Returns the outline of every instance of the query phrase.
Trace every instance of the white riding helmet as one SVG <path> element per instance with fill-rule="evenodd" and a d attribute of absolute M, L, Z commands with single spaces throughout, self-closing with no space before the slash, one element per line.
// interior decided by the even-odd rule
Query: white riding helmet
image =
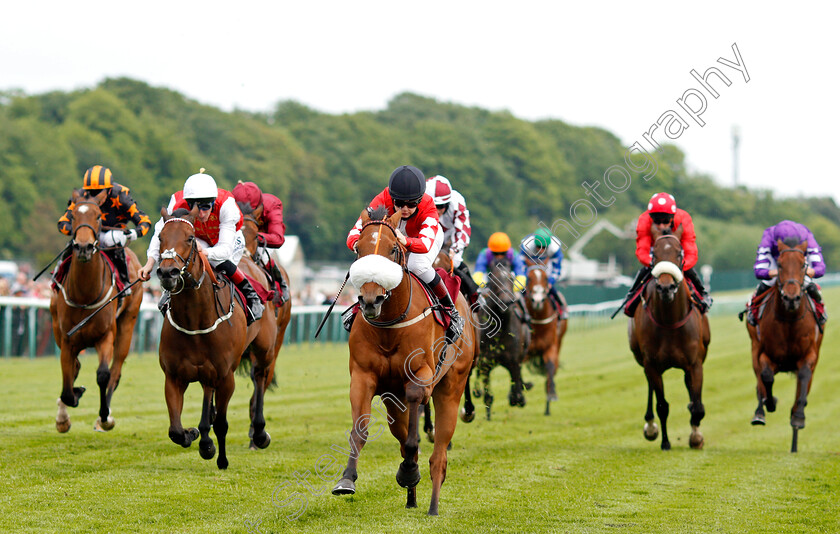
<path fill-rule="evenodd" d="M 202 172 L 191 176 L 186 181 L 183 190 L 183 195 L 184 199 L 203 199 L 216 198 L 218 195 L 218 189 L 215 181 L 213 177 Z"/>
<path fill-rule="evenodd" d="M 451 199 L 452 188 L 448 179 L 441 175 L 437 175 L 428 179 L 426 183 L 426 193 L 433 198 L 435 205 L 444 205 L 449 203 Z"/>

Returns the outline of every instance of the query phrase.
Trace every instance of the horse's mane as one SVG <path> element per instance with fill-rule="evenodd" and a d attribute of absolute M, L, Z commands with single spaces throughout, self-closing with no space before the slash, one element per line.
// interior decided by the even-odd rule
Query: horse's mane
<path fill-rule="evenodd" d="M 180 209 L 176 209 L 172 214 L 172 217 L 184 218 L 186 216 L 190 215 L 191 211 L 185 208 L 178 208 Z"/>
<path fill-rule="evenodd" d="M 367 208 L 369 218 L 372 220 L 385 220 L 388 215 L 388 211 L 386 207 L 382 205 L 375 208 Z"/>
<path fill-rule="evenodd" d="M 240 209 L 243 215 L 247 215 L 251 214 L 254 210 L 254 209 L 249 202 L 236 202 L 236 203 Z"/>
<path fill-rule="evenodd" d="M 792 247 L 792 248 L 797 246 L 801 243 L 800 239 L 796 236 L 789 236 L 784 238 L 783 243 L 787 246 Z"/>

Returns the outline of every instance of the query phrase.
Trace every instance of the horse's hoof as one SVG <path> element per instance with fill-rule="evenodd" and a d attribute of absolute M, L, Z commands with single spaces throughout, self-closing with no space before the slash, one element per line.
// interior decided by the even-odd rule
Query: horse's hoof
<path fill-rule="evenodd" d="M 115 419 L 109 415 L 104 423 L 101 419 L 101 417 L 97 417 L 94 426 L 94 430 L 98 432 L 104 432 L 109 431 L 113 429 L 115 425 Z"/>
<path fill-rule="evenodd" d="M 56 424 L 56 428 L 59 433 L 64 433 L 68 432 L 71 426 L 69 415 L 66 409 L 66 404 L 59 398 L 57 401 L 58 410 L 55 423 Z"/>
<path fill-rule="evenodd" d="M 655 422 L 651 421 L 652 422 L 646 422 L 644 426 L 644 436 L 648 441 L 652 441 L 656 440 L 659 434 L 659 430 L 658 426 Z"/>
<path fill-rule="evenodd" d="M 253 439 L 251 439 L 249 445 L 249 450 L 253 450 L 254 451 L 259 450 L 259 449 L 254 443 Z"/>
<path fill-rule="evenodd" d="M 268 432 L 263 432 L 264 436 L 262 439 L 258 437 L 253 440 L 253 443 L 260 449 L 264 449 L 268 447 L 271 441 L 271 438 Z"/>
<path fill-rule="evenodd" d="M 765 415 L 755 414 L 752 420 L 751 421 L 751 425 L 756 426 L 758 425 L 763 426 L 766 424 Z"/>
<path fill-rule="evenodd" d="M 558 401 L 558 397 L 556 393 L 550 393 L 549 395 L 548 393 L 547 400 L 549 402 L 553 402 Z"/>
<path fill-rule="evenodd" d="M 56 423 L 56 428 L 59 433 L 65 433 L 69 431 L 71 427 L 71 423 L 69 417 L 63 421 L 56 420 L 55 425 Z"/>
<path fill-rule="evenodd" d="M 778 403 L 778 398 L 774 396 L 773 396 L 771 401 L 769 401 L 765 400 L 765 406 L 768 412 L 775 412 L 777 403 Z"/>
<path fill-rule="evenodd" d="M 342 478 L 334 487 L 332 490 L 332 495 L 353 495 L 356 491 L 354 482 L 348 478 Z"/>
<path fill-rule="evenodd" d="M 805 427 L 805 419 L 804 417 L 792 416 L 790 422 L 791 426 L 795 429 L 804 429 Z"/>
<path fill-rule="evenodd" d="M 430 443 L 434 443 L 435 439 L 435 431 L 436 430 L 432 429 L 426 432 L 427 438 Z"/>
<path fill-rule="evenodd" d="M 199 446 L 200 457 L 206 460 L 210 460 L 215 456 L 216 452 L 216 448 L 213 442 L 211 441 L 208 447 Z"/>
<path fill-rule="evenodd" d="M 416 486 L 421 479 L 421 476 L 418 465 L 415 463 L 411 469 L 407 470 L 404 467 L 404 463 L 401 463 L 396 476 L 396 480 L 399 485 L 404 488 L 412 488 Z"/>
<path fill-rule="evenodd" d="M 663 442 L 661 445 L 661 450 L 666 451 L 671 449 L 671 445 L 670 442 Z"/>
<path fill-rule="evenodd" d="M 702 449 L 704 444 L 704 437 L 698 428 L 691 431 L 690 437 L 689 444 L 692 449 Z"/>
<path fill-rule="evenodd" d="M 523 386 L 525 390 L 531 390 L 533 387 L 533 383 L 531 382 L 523 382 Z"/>
<path fill-rule="evenodd" d="M 462 407 L 459 414 L 460 418 L 463 422 L 468 423 L 472 422 L 475 418 L 475 411 L 473 411 L 468 413 L 465 408 Z"/>
<path fill-rule="evenodd" d="M 227 459 L 220 456 L 217 460 L 217 467 L 222 470 L 228 469 L 227 468 L 229 464 Z"/>

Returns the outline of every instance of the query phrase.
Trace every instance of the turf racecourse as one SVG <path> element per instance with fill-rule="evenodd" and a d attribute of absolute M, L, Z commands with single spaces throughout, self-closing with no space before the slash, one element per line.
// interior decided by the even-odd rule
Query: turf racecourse
<path fill-rule="evenodd" d="M 278 368 L 279 387 L 267 395 L 265 412 L 272 443 L 268 449 L 254 452 L 247 449 L 249 383 L 240 377 L 231 405 L 227 472 L 198 457 L 197 444 L 187 451 L 169 441 L 162 375 L 155 354 L 130 355 L 114 402 L 115 430 L 102 434 L 91 429 L 96 416 L 95 359 L 85 356 L 78 384 L 89 386 L 79 408 L 70 410 L 73 426 L 68 434 L 59 435 L 53 426 L 61 373 L 56 358 L 0 360 L 0 532 L 639 532 L 840 532 L 840 404 L 836 398 L 840 369 L 839 359 L 840 289 L 825 291 L 831 319 L 811 394 L 797 454 L 790 454 L 789 410 L 796 386 L 792 376 L 777 375 L 776 392 L 781 404 L 764 428 L 749 425 L 756 402 L 746 329 L 732 314 L 712 318 L 712 342 L 705 368 L 704 401 L 707 414 L 701 426 L 707 441 L 701 452 L 688 449 L 688 397 L 679 370 L 666 373 L 666 394 L 672 408 L 669 427 L 673 450 L 664 452 L 641 436 L 647 383 L 627 347 L 625 319 L 598 330 L 569 332 L 563 347 L 554 415 L 543 417 L 543 378 L 529 375 L 536 384 L 524 409 L 506 406 L 507 376 L 501 368 L 493 371 L 494 421 L 458 422 L 438 517 L 426 517 L 430 493 L 427 443 L 422 444 L 418 509 L 404 510 L 405 491 L 397 486 L 398 444 L 387 432 L 367 444 L 361 455 L 356 496 L 344 498 L 320 493 L 327 486 L 315 474 L 325 454 L 345 460 L 332 446 L 346 448 L 345 432 L 350 426 L 346 346 L 295 346 L 283 350 Z M 193 385 L 187 392 L 184 424 L 197 425 L 201 390 Z"/>

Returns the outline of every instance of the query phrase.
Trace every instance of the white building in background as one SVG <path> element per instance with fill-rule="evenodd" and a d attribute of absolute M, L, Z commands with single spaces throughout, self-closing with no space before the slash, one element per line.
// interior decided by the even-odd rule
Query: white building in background
<path fill-rule="evenodd" d="M 607 231 L 620 239 L 635 240 L 635 225 L 623 230 L 605 219 L 601 219 L 576 240 L 564 253 L 562 273 L 560 279 L 572 285 L 581 284 L 599 284 L 610 285 L 621 284 L 624 278 L 618 266 L 614 255 L 610 255 L 606 263 L 584 257 L 582 252 L 586 245 L 597 235 L 603 231 Z"/>
<path fill-rule="evenodd" d="M 284 244 L 280 248 L 274 249 L 269 249 L 270 253 L 274 260 L 285 268 L 289 276 L 289 283 L 293 292 L 299 292 L 304 286 L 304 276 L 305 262 L 303 250 L 298 236 L 292 235 L 286 235 Z"/>

